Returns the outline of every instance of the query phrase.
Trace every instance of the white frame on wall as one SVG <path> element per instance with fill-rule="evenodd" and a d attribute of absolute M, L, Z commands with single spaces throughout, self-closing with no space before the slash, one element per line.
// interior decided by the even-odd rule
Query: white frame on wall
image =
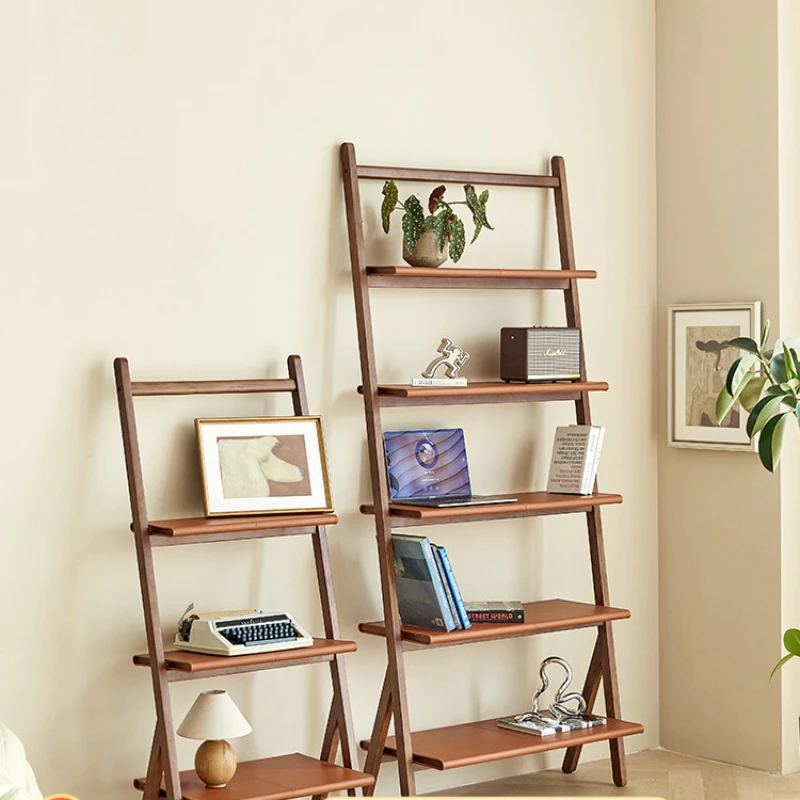
<path fill-rule="evenodd" d="M 668 371 L 667 442 L 670 447 L 754 452 L 756 448 L 755 440 L 750 440 L 746 431 L 747 414 L 740 412 L 738 428 L 691 426 L 680 419 L 679 410 L 685 415 L 685 404 L 676 410 L 678 400 L 686 397 L 686 371 L 677 369 L 678 364 L 685 364 L 686 354 L 685 337 L 676 343 L 676 332 L 685 330 L 689 325 L 740 325 L 740 335 L 758 340 L 761 329 L 761 302 L 679 304 L 668 306 Z"/>

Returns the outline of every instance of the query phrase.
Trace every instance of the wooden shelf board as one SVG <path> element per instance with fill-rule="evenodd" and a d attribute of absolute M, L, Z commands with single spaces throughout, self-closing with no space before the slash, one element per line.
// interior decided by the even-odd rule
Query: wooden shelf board
<path fill-rule="evenodd" d="M 552 750 L 559 749 L 638 734 L 645 730 L 641 724 L 611 719 L 603 726 L 543 737 L 497 727 L 496 719 L 482 721 L 428 730 L 411 734 L 414 763 L 440 770 L 451 769 Z M 389 737 L 383 753 L 394 758 L 397 754 L 394 737 Z M 369 741 L 361 741 L 361 748 L 368 749 Z"/>
<path fill-rule="evenodd" d="M 475 284 L 475 288 L 496 288 L 501 289 L 518 288 L 522 284 L 528 284 L 532 288 L 544 288 L 562 289 L 571 280 L 597 278 L 596 270 L 539 269 L 483 269 L 472 267 L 410 267 L 374 266 L 367 268 L 367 276 L 370 286 L 408 286 L 412 281 L 415 285 L 448 288 L 468 288 L 471 282 Z"/>
<path fill-rule="evenodd" d="M 442 524 L 455 522 L 510 518 L 550 514 L 581 512 L 595 506 L 621 503 L 623 499 L 621 495 L 600 493 L 589 495 L 576 495 L 541 492 L 522 492 L 503 495 L 517 498 L 517 502 L 505 504 L 493 504 L 447 508 L 429 508 L 393 503 L 389 504 L 390 516 L 398 527 L 405 525 Z M 365 504 L 360 507 L 362 514 L 374 514 L 374 504 Z"/>
<path fill-rule="evenodd" d="M 495 403 L 576 400 L 580 398 L 582 392 L 599 391 L 607 391 L 609 387 L 607 382 L 583 382 L 579 381 L 538 383 L 509 383 L 501 381 L 474 382 L 462 387 L 416 387 L 409 384 L 388 384 L 378 386 L 378 395 L 382 405 L 412 405 L 474 403 Z M 363 395 L 363 386 L 357 386 L 357 392 Z"/>
<path fill-rule="evenodd" d="M 445 646 L 497 639 L 505 639 L 549 632 L 595 626 L 608 621 L 628 619 L 632 614 L 627 609 L 599 606 L 560 599 L 524 603 L 525 623 L 474 623 L 469 629 L 447 632 L 410 626 L 401 626 L 402 640 L 421 646 Z M 380 636 L 386 636 L 386 623 L 382 621 L 361 623 L 358 628 L 362 633 Z"/>
<path fill-rule="evenodd" d="M 375 780 L 371 775 L 342 767 L 300 754 L 287 755 L 239 763 L 236 775 L 224 789 L 209 789 L 199 780 L 193 770 L 180 772 L 182 800 L 290 800 L 294 798 L 307 797 L 373 785 Z M 139 778 L 134 781 L 135 788 L 144 791 L 144 778 Z M 159 795 L 167 796 L 163 787 Z"/>
<path fill-rule="evenodd" d="M 220 670 L 235 671 L 239 668 L 245 671 L 259 665 L 284 664 L 288 666 L 295 662 L 357 651 L 356 642 L 343 640 L 314 639 L 314 644 L 308 647 L 234 656 L 224 656 L 199 653 L 175 649 L 164 652 L 167 670 L 194 673 L 201 677 L 203 673 Z M 150 654 L 135 654 L 132 660 L 135 665 L 150 667 Z"/>
<path fill-rule="evenodd" d="M 293 529 L 306 527 L 334 525 L 339 519 L 334 513 L 314 513 L 199 517 L 149 521 L 149 531 L 152 536 L 167 536 L 171 537 L 213 535 L 264 530 Z"/>

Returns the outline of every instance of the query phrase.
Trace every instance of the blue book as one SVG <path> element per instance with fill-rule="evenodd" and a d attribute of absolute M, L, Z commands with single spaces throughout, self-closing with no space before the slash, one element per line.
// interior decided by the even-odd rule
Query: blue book
<path fill-rule="evenodd" d="M 454 597 L 446 574 L 441 552 L 441 548 L 431 542 L 431 546 L 440 578 L 445 589 L 445 593 L 447 597 L 449 608 L 452 616 L 456 623 L 456 629 L 463 629 L 463 625 L 459 616 Z"/>
<path fill-rule="evenodd" d="M 445 589 L 437 567 L 433 551 L 429 539 L 425 537 L 395 534 L 392 538 L 397 591 L 400 615 L 403 623 L 419 627 L 449 631 L 455 630 L 458 626 L 450 610 Z"/>
<path fill-rule="evenodd" d="M 458 586 L 447 552 L 445 548 L 441 546 L 434 545 L 437 555 L 441 561 L 450 590 L 461 625 L 465 629 L 470 628 L 472 624 L 468 617 L 464 601 Z"/>

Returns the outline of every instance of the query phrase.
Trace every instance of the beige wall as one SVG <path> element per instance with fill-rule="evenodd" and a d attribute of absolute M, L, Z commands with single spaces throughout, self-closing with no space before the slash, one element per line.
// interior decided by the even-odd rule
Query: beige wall
<path fill-rule="evenodd" d="M 134 797 L 129 780 L 143 771 L 154 719 L 148 674 L 129 664 L 144 640 L 111 368 L 113 356 L 129 356 L 135 379 L 279 375 L 290 351 L 304 355 L 312 409 L 324 414 L 340 525 L 330 533 L 344 635 L 357 638 L 361 649 L 349 662 L 356 734 L 368 736 L 385 662 L 383 644 L 358 635 L 357 622 L 379 615 L 377 564 L 372 526 L 355 511 L 368 494 L 362 409 L 354 390 L 359 376 L 337 145 L 351 139 L 364 162 L 538 171 L 554 152 L 567 157 L 578 262 L 601 276 L 582 291 L 591 377 L 610 380 L 611 392 L 595 401 L 596 420 L 609 428 L 600 482 L 627 500 L 605 514 L 612 603 L 632 609 L 633 619 L 616 627 L 623 715 L 644 723 L 646 734 L 628 742 L 631 751 L 658 743 L 656 437 L 654 424 L 655 188 L 654 3 L 632 0 L 463 2 L 458 8 L 412 0 L 400 6 L 353 0 L 314 4 L 180 2 L 3 3 L 0 30 L 0 256 L 3 266 L 3 445 L 0 449 L 2 594 L 7 625 L 0 658 L 0 717 L 25 739 L 44 792 L 69 791 L 85 800 Z M 185 606 L 287 608 L 314 630 L 319 624 L 307 542 L 283 541 L 180 548 L 156 553 L 166 637 Z M 467 596 L 592 599 L 585 526 L 579 517 L 437 529 L 436 540 L 447 545 Z M 415 728 L 519 711 L 529 702 L 539 659 L 560 652 L 584 672 L 593 640 L 588 631 L 410 656 L 410 705 Z M 451 335 L 473 352 L 469 377 L 496 375 L 499 326 L 561 319 L 558 298 L 505 293 L 427 297 L 398 291 L 375 296 L 382 378 L 404 380 L 426 363 L 441 334 Z M 543 486 L 554 424 L 570 420 L 570 407 L 393 412 L 390 426 L 449 424 L 466 427 L 479 491 Z M 288 406 L 256 399 L 142 400 L 139 411 L 151 516 L 197 513 L 202 505 L 191 425 L 193 417 L 286 412 Z M 319 747 L 328 695 L 323 667 L 238 676 L 224 682 L 256 730 L 236 744 L 243 758 Z M 484 234 L 463 260 L 467 265 L 557 266 L 553 208 L 537 195 L 495 192 L 489 208 L 497 232 Z M 421 791 L 521 772 L 558 761 L 555 757 L 514 760 L 469 770 L 418 776 Z M 380 186 L 364 185 L 367 233 L 372 256 L 391 262 L 400 240 L 383 240 L 375 220 Z M 181 719 L 197 692 L 220 681 L 175 685 L 174 712 Z M 385 767 L 379 791 L 396 790 L 392 767 Z M 756 287 L 725 284 L 732 296 L 757 294 Z M 181 741 L 182 766 L 190 766 L 194 744 Z"/>
<path fill-rule="evenodd" d="M 786 336 L 800 336 L 800 309 L 797 302 L 800 295 L 800 197 L 800 53 L 796 44 L 800 39 L 800 4 L 793 0 L 778 0 L 779 179 L 780 263 L 780 309 L 781 333 Z M 800 537 L 797 532 L 800 515 L 800 493 L 797 489 L 800 478 L 800 436 L 787 436 L 787 445 L 781 469 L 782 560 L 781 564 L 782 614 L 781 629 L 800 627 L 800 584 L 797 578 L 800 561 Z M 800 671 L 794 662 L 781 672 L 783 727 L 783 772 L 800 771 L 800 748 L 798 744 L 798 717 L 800 713 Z"/>
<path fill-rule="evenodd" d="M 765 318 L 771 318 L 774 330 L 781 330 L 783 307 L 779 302 L 783 242 L 779 242 L 778 207 L 778 100 L 777 3 L 749 0 L 659 0 L 657 36 L 658 246 L 658 310 L 660 341 L 659 397 L 665 398 L 666 308 L 670 303 L 761 299 Z M 661 745 L 667 748 L 765 769 L 782 769 L 781 682 L 766 683 L 769 672 L 780 654 L 781 610 L 781 524 L 780 483 L 764 471 L 753 454 L 667 448 L 664 399 L 659 412 L 659 516 Z"/>

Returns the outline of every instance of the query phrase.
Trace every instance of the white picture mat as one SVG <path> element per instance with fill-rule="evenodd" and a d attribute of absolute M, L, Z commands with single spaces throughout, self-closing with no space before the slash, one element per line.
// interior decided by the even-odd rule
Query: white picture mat
<path fill-rule="evenodd" d="M 202 421 L 198 430 L 198 440 L 202 456 L 208 511 L 213 514 L 262 512 L 266 509 L 277 512 L 284 511 L 327 509 L 330 505 L 326 489 L 322 452 L 320 448 L 321 428 L 317 418 L 280 421 L 270 419 L 243 422 L 231 421 Z M 241 438 L 283 435 L 303 435 L 305 440 L 309 481 L 311 489 L 311 494 L 247 498 L 225 498 L 223 491 L 218 444 L 218 439 L 228 437 Z"/>
<path fill-rule="evenodd" d="M 755 442 L 751 442 L 746 431 L 747 413 L 740 409 L 738 428 L 725 428 L 687 425 L 686 420 L 686 394 L 687 386 L 686 363 L 686 331 L 688 327 L 719 326 L 738 326 L 740 336 L 757 339 L 760 335 L 760 302 L 746 303 L 669 306 L 668 357 L 669 385 L 668 402 L 668 445 L 676 447 L 691 447 L 751 451 L 755 450 Z"/>

